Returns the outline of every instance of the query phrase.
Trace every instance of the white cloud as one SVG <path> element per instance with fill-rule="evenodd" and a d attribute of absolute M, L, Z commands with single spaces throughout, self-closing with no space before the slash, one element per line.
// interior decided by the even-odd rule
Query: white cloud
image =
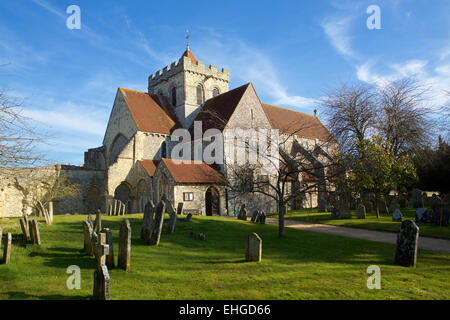
<path fill-rule="evenodd" d="M 352 18 L 350 17 L 334 17 L 332 18 L 327 18 L 322 21 L 321 26 L 332 45 L 339 53 L 345 56 L 352 57 L 356 57 L 356 55 L 352 48 L 351 43 L 352 38 L 349 34 L 349 29 Z"/>

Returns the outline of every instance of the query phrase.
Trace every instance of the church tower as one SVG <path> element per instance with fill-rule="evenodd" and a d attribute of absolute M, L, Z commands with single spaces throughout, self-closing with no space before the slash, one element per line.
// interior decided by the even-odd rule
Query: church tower
<path fill-rule="evenodd" d="M 187 129 L 191 126 L 205 101 L 215 96 L 228 91 L 229 81 L 229 71 L 223 68 L 220 72 L 217 67 L 212 65 L 205 67 L 204 63 L 197 60 L 193 53 L 190 50 L 188 45 L 186 50 L 178 61 L 173 63 L 149 77 L 148 88 L 149 93 L 168 97 L 180 123 Z"/>

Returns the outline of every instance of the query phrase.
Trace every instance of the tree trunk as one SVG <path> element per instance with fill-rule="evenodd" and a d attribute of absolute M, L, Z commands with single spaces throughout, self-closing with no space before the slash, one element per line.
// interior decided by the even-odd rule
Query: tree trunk
<path fill-rule="evenodd" d="M 376 198 L 375 202 L 376 210 L 376 216 L 378 220 L 380 218 L 379 207 L 379 202 Z"/>
<path fill-rule="evenodd" d="M 279 225 L 279 237 L 285 237 L 285 205 L 280 202 L 279 201 L 278 207 Z"/>

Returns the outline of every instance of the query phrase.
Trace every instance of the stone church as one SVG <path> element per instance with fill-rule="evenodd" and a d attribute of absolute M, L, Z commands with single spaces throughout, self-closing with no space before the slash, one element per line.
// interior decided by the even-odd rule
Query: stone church
<path fill-rule="evenodd" d="M 254 195 L 245 199 L 231 196 L 223 182 L 227 174 L 225 165 L 209 165 L 201 161 L 189 161 L 179 164 L 170 157 L 174 144 L 170 137 L 176 129 L 184 128 L 193 131 L 194 121 L 201 121 L 203 133 L 212 127 L 224 132 L 233 128 L 279 129 L 283 133 L 294 125 L 303 129 L 293 133 L 291 141 L 282 147 L 289 148 L 299 145 L 308 150 L 321 147 L 316 160 L 324 162 L 333 146 L 322 147 L 330 138 L 330 134 L 316 116 L 262 103 L 252 83 L 229 90 L 230 75 L 228 70 L 211 65 L 207 66 L 196 58 L 188 47 L 180 59 L 149 77 L 148 82 L 148 92 L 141 92 L 118 87 L 102 145 L 86 152 L 83 166 L 61 166 L 54 168 L 69 176 L 73 182 L 80 184 L 82 192 L 79 199 L 56 201 L 55 213 L 85 213 L 101 208 L 104 212 L 115 198 L 125 203 L 127 213 L 143 212 L 145 204 L 150 200 L 157 202 L 165 193 L 175 208 L 179 202 L 184 202 L 184 213 L 207 215 L 232 215 L 244 201 L 251 211 L 254 206 L 269 212 L 276 212 L 276 204 L 268 197 Z M 0 202 L 0 215 L 20 215 L 29 211 L 25 195 L 14 207 L 7 201 Z M 292 206 L 316 207 L 320 196 L 318 192 L 310 192 Z M 0 188 L 5 198 L 19 200 L 21 191 L 16 182 Z M 213 113 L 222 121 L 209 121 L 208 116 Z"/>

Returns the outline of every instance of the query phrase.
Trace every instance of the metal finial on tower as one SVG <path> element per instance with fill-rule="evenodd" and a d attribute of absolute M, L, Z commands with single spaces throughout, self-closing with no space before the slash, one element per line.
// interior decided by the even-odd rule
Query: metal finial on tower
<path fill-rule="evenodd" d="M 189 50 L 189 49 L 190 34 L 188 33 L 190 33 L 189 29 L 186 29 L 186 36 L 185 36 L 187 43 L 187 50 Z"/>

